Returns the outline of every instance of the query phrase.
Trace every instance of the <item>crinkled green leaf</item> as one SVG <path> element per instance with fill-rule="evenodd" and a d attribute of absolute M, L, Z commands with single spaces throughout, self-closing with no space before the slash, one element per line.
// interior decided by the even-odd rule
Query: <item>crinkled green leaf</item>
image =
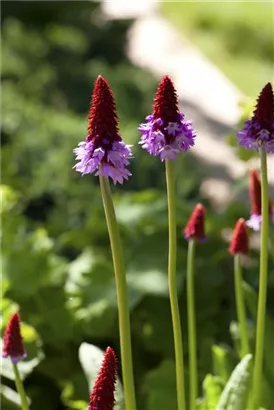
<path fill-rule="evenodd" d="M 248 399 L 248 395 L 250 391 L 250 386 L 252 371 L 252 354 L 247 354 L 236 367 L 232 373 L 226 385 L 216 406 L 216 410 L 246 410 Z"/>

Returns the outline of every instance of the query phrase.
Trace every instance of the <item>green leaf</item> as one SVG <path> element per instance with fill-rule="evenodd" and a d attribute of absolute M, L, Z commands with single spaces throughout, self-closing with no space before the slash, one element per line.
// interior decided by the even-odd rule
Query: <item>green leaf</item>
<path fill-rule="evenodd" d="M 62 395 L 61 393 L 62 402 L 66 408 L 78 410 L 86 410 L 88 406 L 88 402 L 89 398 L 87 382 L 83 373 L 80 368 L 80 373 L 74 372 L 73 375 L 69 377 L 69 380 L 62 381 Z"/>
<path fill-rule="evenodd" d="M 230 377 L 225 387 L 219 400 L 217 405 L 216 410 L 246 410 L 247 402 L 248 401 L 249 385 L 251 380 L 252 360 L 252 354 L 247 354 L 236 367 Z"/>
<path fill-rule="evenodd" d="M 131 297 L 132 299 L 134 294 L 134 299 L 135 303 L 140 300 L 143 296 L 147 294 L 164 296 L 167 295 L 168 290 L 167 277 L 166 273 L 162 270 L 148 268 L 143 270 L 129 270 L 127 274 L 127 281 L 129 285 L 131 293 Z"/>
<path fill-rule="evenodd" d="M 196 401 L 196 405 L 195 409 L 198 410 L 208 410 L 207 404 L 205 399 L 203 398 L 198 398 Z"/>
<path fill-rule="evenodd" d="M 241 354 L 240 333 L 239 323 L 235 321 L 231 321 L 229 329 L 234 346 L 235 351 L 237 352 L 237 356 L 240 358 L 241 358 Z"/>
<path fill-rule="evenodd" d="M 1 185 L 0 188 L 1 208 L 0 212 L 3 213 L 9 212 L 18 202 L 20 195 L 8 185 Z"/>
<path fill-rule="evenodd" d="M 115 322 L 117 315 L 117 303 L 115 282 L 112 261 L 106 261 L 103 255 L 97 254 L 91 248 L 87 248 L 69 265 L 69 272 L 65 288 L 69 299 L 68 306 L 71 310 L 75 318 L 85 333 L 93 337 L 105 337 L 113 332 Z"/>
<path fill-rule="evenodd" d="M 27 298 L 31 296 L 37 296 L 37 291 L 46 286 L 49 282 L 59 284 L 64 279 L 66 264 L 62 258 L 58 257 L 52 252 L 53 244 L 53 240 L 48 235 L 45 229 L 40 228 L 29 234 L 22 225 L 20 230 L 18 226 L 12 238 L 5 237 L 3 245 L 3 257 L 4 277 L 8 279 L 12 284 L 11 291 L 23 298 Z M 10 239 L 13 243 L 13 247 L 10 246 Z"/>
<path fill-rule="evenodd" d="M 104 355 L 104 352 L 96 346 L 91 344 L 86 343 L 82 343 L 79 348 L 79 357 L 80 363 L 84 372 L 89 386 L 89 390 L 91 391 L 96 380 L 100 366 L 101 366 Z M 115 405 L 114 410 L 123 410 L 123 391 L 121 383 L 118 378 L 116 385 L 115 394 L 115 400 L 116 404 Z"/>
<path fill-rule="evenodd" d="M 172 324 L 170 309 L 170 303 L 168 298 L 158 297 L 154 296 L 152 297 L 146 297 L 140 304 L 136 310 L 135 313 L 133 326 L 134 332 L 138 337 L 141 342 L 143 347 L 150 352 L 157 352 L 167 357 L 174 347 Z"/>
<path fill-rule="evenodd" d="M 207 409 L 213 409 L 215 408 L 221 394 L 224 387 L 224 381 L 221 377 L 208 374 L 205 378 L 203 384 L 203 388 L 205 399 L 206 406 L 204 407 Z"/>
<path fill-rule="evenodd" d="M 0 388 L 1 398 L 1 405 L 2 409 L 9 410 L 16 410 L 21 408 L 21 400 L 19 394 L 14 390 L 7 386 L 2 383 L 1 384 Z"/>
<path fill-rule="evenodd" d="M 214 374 L 218 375 L 219 376 L 226 382 L 229 378 L 231 373 L 234 366 L 233 367 L 234 364 L 232 358 L 232 353 L 230 348 L 217 345 L 213 345 L 212 347 L 213 361 L 213 366 Z"/>
<path fill-rule="evenodd" d="M 148 372 L 145 377 L 143 385 L 143 389 L 147 395 L 147 410 L 159 410 L 176 409 L 177 407 L 176 391 L 175 368 L 175 363 L 170 360 L 164 360 L 159 367 Z"/>
<path fill-rule="evenodd" d="M 265 316 L 265 337 L 264 341 L 265 345 L 264 362 L 264 366 L 268 375 L 270 376 L 274 386 L 274 363 L 271 359 L 270 361 L 268 357 L 272 357 L 273 347 L 274 323 L 274 322 L 267 313 Z M 243 284 L 244 294 L 248 309 L 253 317 L 253 318 L 256 323 L 257 316 L 257 312 L 258 298 L 256 293 L 252 287 L 245 282 Z"/>
<path fill-rule="evenodd" d="M 273 360 L 268 359 L 272 357 L 273 351 L 274 322 L 267 313 L 265 315 L 265 325 L 264 348 L 264 353 L 262 383 L 262 402 L 261 404 L 267 408 L 273 404 L 274 400 L 274 392 L 273 388 L 274 382 L 274 365 Z M 243 281 L 243 286 L 245 298 L 247 305 L 248 309 L 253 317 L 255 324 L 257 319 L 257 313 L 258 297 L 255 291 L 250 285 Z"/>

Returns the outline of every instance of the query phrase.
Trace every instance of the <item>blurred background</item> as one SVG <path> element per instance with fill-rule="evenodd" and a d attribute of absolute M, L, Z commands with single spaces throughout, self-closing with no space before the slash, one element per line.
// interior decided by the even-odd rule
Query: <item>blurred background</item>
<path fill-rule="evenodd" d="M 2 310 L 4 327 L 11 314 L 19 308 L 24 323 L 23 332 L 29 355 L 22 369 L 27 392 L 32 402 L 31 408 L 42 410 L 85 409 L 88 398 L 88 384 L 78 359 L 78 348 L 84 341 L 104 349 L 110 345 L 119 353 L 116 298 L 109 242 L 97 178 L 89 176 L 82 177 L 72 170 L 75 161 L 71 150 L 86 136 L 87 116 L 93 83 L 99 73 L 107 78 L 116 97 L 121 133 L 127 143 L 134 144 L 134 159 L 131 166 L 132 176 L 124 186 L 116 186 L 113 191 L 125 253 L 130 297 L 135 376 L 139 408 L 145 410 L 176 409 L 173 343 L 167 284 L 167 210 L 163 164 L 138 147 L 138 125 L 150 112 L 154 93 L 161 75 L 170 73 L 178 90 L 183 110 L 198 129 L 197 147 L 176 160 L 178 232 L 178 287 L 183 326 L 186 326 L 185 285 L 184 281 L 187 244 L 181 233 L 195 204 L 200 201 L 206 206 L 208 242 L 198 247 L 196 285 L 199 378 L 201 383 L 207 373 L 215 370 L 211 353 L 213 345 L 222 344 L 233 366 L 237 361 L 237 328 L 233 296 L 233 261 L 227 251 L 228 237 L 237 218 L 249 216 L 247 193 L 247 170 L 257 160 L 236 146 L 235 132 L 247 117 L 261 88 L 273 78 L 273 3 L 259 2 L 212 3 L 208 2 L 141 2 L 134 6 L 121 1 L 105 3 L 85 1 L 4 1 L 2 5 L 2 227 L 4 234 L 2 245 Z M 18 409 L 10 369 L 3 363 L 3 410 Z M 252 251 L 246 261 L 246 281 L 256 289 L 258 266 L 257 237 L 252 235 Z M 273 279 L 269 279 L 270 309 L 273 313 Z M 185 353 L 187 357 L 187 335 L 184 330 Z M 254 329 L 250 320 L 251 337 Z"/>

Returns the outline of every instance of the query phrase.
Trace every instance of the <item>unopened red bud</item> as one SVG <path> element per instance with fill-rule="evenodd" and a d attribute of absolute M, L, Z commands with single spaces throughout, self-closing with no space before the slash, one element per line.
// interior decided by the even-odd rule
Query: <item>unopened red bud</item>
<path fill-rule="evenodd" d="M 184 235 L 186 239 L 189 239 L 194 238 L 203 241 L 206 239 L 205 232 L 204 223 L 205 225 L 205 213 L 206 213 L 205 209 L 203 205 L 199 203 L 195 207 L 190 217 L 184 230 Z"/>
<path fill-rule="evenodd" d="M 14 313 L 11 317 L 7 326 L 4 333 L 3 342 L 3 348 L 2 357 L 10 357 L 13 363 L 16 363 L 25 358 L 27 355 L 23 345 L 23 340 L 21 335 L 20 326 L 20 317 L 18 313 Z"/>
<path fill-rule="evenodd" d="M 240 218 L 237 222 L 234 228 L 233 235 L 230 243 L 229 250 L 229 251 L 233 256 L 237 254 L 247 254 L 249 250 L 249 239 L 248 235 L 247 228 L 244 218 Z"/>

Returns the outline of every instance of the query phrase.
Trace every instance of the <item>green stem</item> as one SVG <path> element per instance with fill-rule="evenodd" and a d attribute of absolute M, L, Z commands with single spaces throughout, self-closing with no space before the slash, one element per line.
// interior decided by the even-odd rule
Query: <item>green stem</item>
<path fill-rule="evenodd" d="M 110 240 L 115 276 L 118 306 L 119 326 L 121 354 L 123 382 L 124 386 L 125 406 L 126 410 L 135 410 L 136 408 L 133 371 L 132 360 L 131 342 L 130 323 L 129 305 L 125 269 L 123 258 L 122 248 L 118 228 L 115 212 L 112 200 L 111 191 L 108 178 L 106 178 L 100 175 L 99 177 L 103 202 L 106 218 Z"/>
<path fill-rule="evenodd" d="M 272 229 L 270 230 L 269 241 L 269 246 L 272 258 L 273 263 L 274 261 L 274 230 Z"/>
<path fill-rule="evenodd" d="M 188 247 L 187 268 L 187 301 L 188 323 L 188 334 L 189 356 L 189 372 L 190 376 L 189 385 L 190 409 L 195 409 L 195 404 L 197 396 L 198 387 L 197 374 L 197 358 L 196 335 L 196 329 L 195 306 L 195 294 L 194 285 L 195 273 L 194 269 L 195 251 L 195 239 L 190 239 Z"/>
<path fill-rule="evenodd" d="M 250 352 L 249 345 L 246 316 L 245 308 L 243 291 L 242 284 L 243 283 L 242 276 L 241 255 L 237 253 L 234 257 L 234 273 L 236 305 L 238 321 L 239 325 L 241 342 L 241 359 Z"/>
<path fill-rule="evenodd" d="M 166 181 L 167 187 L 168 209 L 169 235 L 169 246 L 168 269 L 169 292 L 170 298 L 171 311 L 173 330 L 175 354 L 176 378 L 177 396 L 178 410 L 186 410 L 184 375 L 184 366 L 183 349 L 180 316 L 177 293 L 176 278 L 176 251 L 177 246 L 176 223 L 175 198 L 175 184 L 174 179 L 173 164 L 171 160 L 166 159 Z"/>
<path fill-rule="evenodd" d="M 24 388 L 18 369 L 17 364 L 16 364 L 12 362 L 14 372 L 15 376 L 15 382 L 17 390 L 20 396 L 22 410 L 29 410 L 29 408 L 26 394 Z"/>
<path fill-rule="evenodd" d="M 259 290 L 258 308 L 257 315 L 256 340 L 253 379 L 253 393 L 254 409 L 258 409 L 260 406 L 262 372 L 263 357 L 264 343 L 265 321 L 266 302 L 267 294 L 267 279 L 268 257 L 268 241 L 269 219 L 269 208 L 268 210 L 269 202 L 268 186 L 267 171 L 267 158 L 266 153 L 262 148 L 260 152 L 261 162 L 261 191 L 262 213 L 261 235 L 260 258 L 260 267 Z"/>

